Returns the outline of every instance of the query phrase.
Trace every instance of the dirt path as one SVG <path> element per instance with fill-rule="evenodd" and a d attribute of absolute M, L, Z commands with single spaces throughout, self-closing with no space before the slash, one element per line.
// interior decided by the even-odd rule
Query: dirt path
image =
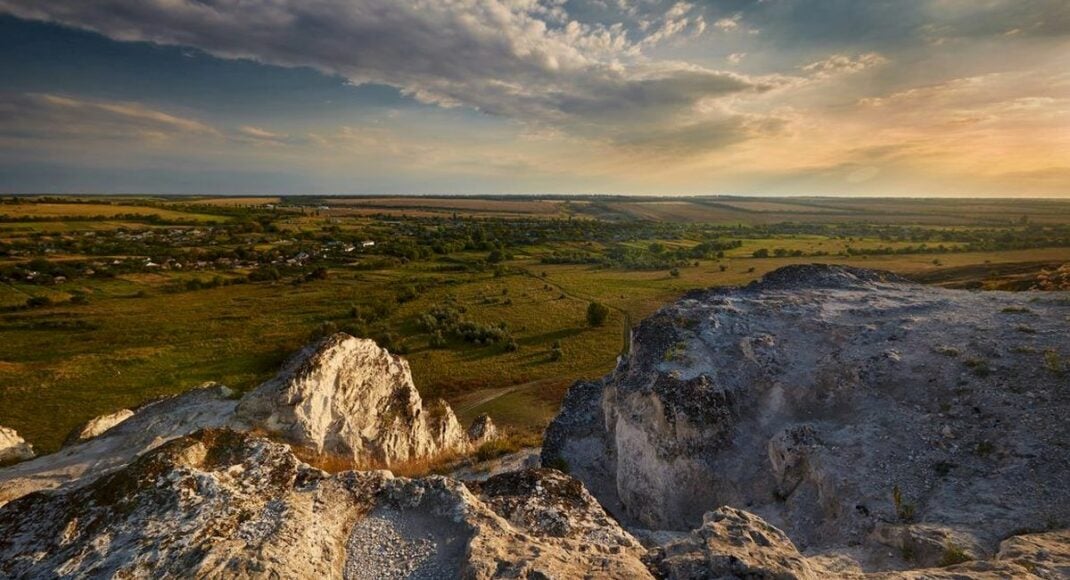
<path fill-rule="evenodd" d="M 503 387 L 482 390 L 472 394 L 480 396 L 472 401 L 466 401 L 462 404 L 454 405 L 455 412 L 458 416 L 462 416 L 471 411 L 496 399 L 516 391 L 540 385 L 567 379 L 565 376 L 556 376 Z"/>

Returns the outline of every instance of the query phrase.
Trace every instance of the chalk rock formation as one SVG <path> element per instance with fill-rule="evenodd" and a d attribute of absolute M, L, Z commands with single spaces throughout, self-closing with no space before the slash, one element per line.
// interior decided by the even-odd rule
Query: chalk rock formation
<path fill-rule="evenodd" d="M 705 514 L 703 525 L 689 534 L 688 538 L 668 543 L 657 557 L 657 569 L 668 579 L 711 578 L 791 578 L 801 580 L 815 579 L 820 577 L 783 532 L 750 513 L 727 507 Z"/>
<path fill-rule="evenodd" d="M 471 444 L 476 446 L 495 439 L 499 436 L 498 429 L 488 414 L 482 414 L 474 419 L 467 432 L 468 438 Z"/>
<path fill-rule="evenodd" d="M 799 266 L 780 269 L 746 288 L 693 292 L 640 324 L 634 332 L 632 352 L 608 378 L 574 386 L 544 439 L 543 464 L 567 466 L 618 518 L 646 528 L 685 530 L 701 524 L 702 515 L 723 505 L 746 508 L 781 529 L 805 553 L 850 549 L 868 570 L 927 565 L 946 551 L 984 557 L 996 553 L 1000 542 L 1018 530 L 1070 523 L 1070 433 L 1064 420 L 1070 413 L 1070 325 L 1070 302 L 1064 294 L 978 293 L 918 286 L 889 274 L 835 266 Z M 909 563 L 899 557 L 919 555 L 926 561 Z"/>
<path fill-rule="evenodd" d="M 24 440 L 15 430 L 0 426 L 0 464 L 22 461 L 33 458 L 35 454 L 31 445 Z"/>
<path fill-rule="evenodd" d="M 113 413 L 103 415 L 93 418 L 71 432 L 64 443 L 65 446 L 76 444 L 98 436 L 133 416 L 134 412 L 128 409 L 122 409 Z"/>
<path fill-rule="evenodd" d="M 200 429 L 222 427 L 231 423 L 237 402 L 230 389 L 216 384 L 208 383 L 186 393 L 152 402 L 137 409 L 133 416 L 98 436 L 47 455 L 0 470 L 0 504 L 34 491 L 81 483 L 87 478 L 98 477 L 127 464 L 139 455 L 172 439 L 186 435 Z"/>
<path fill-rule="evenodd" d="M 290 441 L 322 452 L 349 457 L 360 463 L 385 465 L 413 458 L 430 456 L 443 451 L 468 449 L 468 438 L 450 407 L 443 402 L 435 402 L 425 408 L 413 383 L 407 361 L 380 348 L 374 341 L 338 333 L 302 351 L 275 377 L 244 397 L 238 407 L 237 417 L 244 422 L 282 435 Z"/>
<path fill-rule="evenodd" d="M 165 442 L 207 428 L 260 429 L 314 451 L 342 456 L 359 464 L 388 466 L 394 462 L 431 456 L 444 451 L 468 451 L 473 445 L 448 405 L 438 400 L 425 408 L 413 384 L 407 363 L 371 342 L 339 333 L 304 349 L 289 362 L 279 374 L 239 400 L 229 388 L 210 383 L 183 394 L 142 405 L 124 420 L 104 429 L 107 423 L 122 417 L 120 413 L 91 421 L 83 431 L 100 433 L 64 448 L 59 452 L 0 471 L 0 505 L 29 492 L 61 486 L 88 476 L 96 477 L 127 464 L 137 456 Z"/>
<path fill-rule="evenodd" d="M 579 483 L 555 471 L 543 470 L 498 476 L 473 489 L 448 478 L 403 479 L 381 471 L 328 474 L 297 461 L 288 446 L 227 429 L 202 431 L 168 442 L 121 469 L 78 488 L 30 494 L 0 508 L 0 576 L 7 578 L 73 576 L 144 578 L 228 577 L 343 578 L 404 578 L 579 577 L 592 571 L 615 578 L 651 577 L 640 560 L 642 550 L 633 538 L 612 521 Z"/>

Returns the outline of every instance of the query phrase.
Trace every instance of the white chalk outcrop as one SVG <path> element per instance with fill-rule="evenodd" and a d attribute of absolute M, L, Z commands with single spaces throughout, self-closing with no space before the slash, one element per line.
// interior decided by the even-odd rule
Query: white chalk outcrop
<path fill-rule="evenodd" d="M 1018 532 L 1070 526 L 1070 367 L 1070 300 L 1061 293 L 966 292 L 921 286 L 888 274 L 829 265 L 782 268 L 749 287 L 695 292 L 647 319 L 634 332 L 633 351 L 605 380 L 574 385 L 544 440 L 543 465 L 564 465 L 624 522 L 644 528 L 686 530 L 702 524 L 702 515 L 724 505 L 748 509 L 779 528 L 805 553 L 850 553 L 867 571 L 928 566 L 949 560 L 992 557 L 1003 540 Z"/>
<path fill-rule="evenodd" d="M 326 453 L 348 457 L 361 464 L 388 466 L 393 463 L 450 451 L 465 451 L 469 446 L 468 436 L 447 404 L 438 400 L 425 407 L 413 383 L 407 361 L 386 351 L 373 341 L 338 333 L 308 348 L 297 356 L 275 377 L 244 397 L 238 407 L 237 418 L 241 421 L 280 434 L 290 441 Z"/>
<path fill-rule="evenodd" d="M 28 443 L 13 429 L 0 426 L 0 465 L 31 459 L 35 456 L 32 446 Z"/>
<path fill-rule="evenodd" d="M 0 505 L 29 492 L 58 487 L 90 475 L 98 476 L 129 463 L 133 458 L 165 442 L 206 428 L 259 429 L 315 452 L 340 456 L 358 465 L 390 466 L 396 462 L 429 457 L 446 452 L 467 452 L 486 438 L 472 442 L 447 403 L 440 401 L 424 406 L 412 381 L 407 362 L 366 340 L 339 333 L 309 346 L 293 357 L 277 375 L 240 399 L 229 388 L 211 383 L 185 393 L 143 405 L 129 414 L 123 411 L 95 419 L 72 435 L 72 442 L 59 452 L 0 471 Z M 491 433 L 494 424 L 481 420 L 474 430 Z"/>

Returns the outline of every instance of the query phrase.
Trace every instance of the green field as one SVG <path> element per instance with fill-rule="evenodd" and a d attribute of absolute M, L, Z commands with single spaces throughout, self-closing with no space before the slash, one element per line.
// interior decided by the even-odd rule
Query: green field
<path fill-rule="evenodd" d="M 798 221 L 769 228 L 765 212 L 784 212 L 803 201 L 732 201 L 759 218 L 732 227 L 620 217 L 629 204 L 648 211 L 649 201 L 615 201 L 611 220 L 595 219 L 590 200 L 502 202 L 493 199 L 435 200 L 285 200 L 276 208 L 277 198 L 167 199 L 132 198 L 98 205 L 27 201 L 0 204 L 0 215 L 47 216 L 53 220 L 0 222 L 0 424 L 14 428 L 41 450 L 55 450 L 72 427 L 89 418 L 214 380 L 245 391 L 273 374 L 288 355 L 321 334 L 339 329 L 375 338 L 407 357 L 422 395 L 449 399 L 464 420 L 485 411 L 513 431 L 536 432 L 544 427 L 571 382 L 607 373 L 623 350 L 629 326 L 691 289 L 743 284 L 787 263 L 833 262 L 891 270 L 932 282 L 960 285 L 995 283 L 1006 270 L 1020 277 L 1044 267 L 1070 262 L 1070 204 L 1018 202 L 1013 219 L 994 226 L 988 209 L 1000 203 L 979 201 L 960 213 L 946 199 L 923 206 L 933 211 L 907 229 L 872 225 L 901 207 L 889 201 L 872 202 L 872 219 L 828 230 L 800 228 Z M 507 339 L 479 342 L 449 332 L 438 338 L 420 320 L 446 303 L 473 329 L 504 328 Z M 610 306 L 610 315 L 602 326 L 588 326 L 585 314 L 591 300 Z M 848 200 L 822 205 L 823 213 L 864 212 L 867 201 Z M 732 242 L 722 253 L 690 254 L 709 241 Z M 76 219 L 78 215 L 122 215 L 122 219 L 99 222 Z M 362 207 L 384 212 L 350 215 L 334 207 Z M 67 213 L 72 206 L 88 211 L 117 210 L 111 214 Z M 363 239 L 377 240 L 375 247 L 360 248 Z M 754 257 L 763 248 L 773 257 Z"/>

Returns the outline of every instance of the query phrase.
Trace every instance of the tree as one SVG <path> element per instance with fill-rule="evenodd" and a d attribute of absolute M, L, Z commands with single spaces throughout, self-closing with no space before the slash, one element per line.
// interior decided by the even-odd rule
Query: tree
<path fill-rule="evenodd" d="M 587 312 L 587 321 L 590 326 L 595 327 L 603 325 L 610 312 L 608 307 L 598 302 L 591 302 L 588 307 Z"/>
<path fill-rule="evenodd" d="M 765 258 L 769 257 L 769 253 L 768 249 L 760 248 L 753 253 L 753 258 Z"/>

